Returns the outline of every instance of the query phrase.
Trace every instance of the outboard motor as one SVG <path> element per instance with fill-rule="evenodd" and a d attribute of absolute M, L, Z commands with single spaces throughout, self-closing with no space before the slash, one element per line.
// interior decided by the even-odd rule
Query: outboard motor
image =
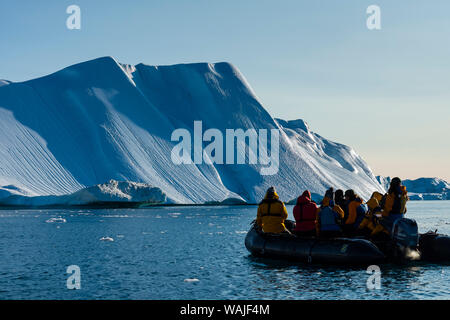
<path fill-rule="evenodd" d="M 404 247 L 415 248 L 418 246 L 419 238 L 418 227 L 416 221 L 412 219 L 402 218 L 397 220 L 393 223 L 391 235 L 395 243 Z"/>
<path fill-rule="evenodd" d="M 419 242 L 419 238 L 418 227 L 416 221 L 412 219 L 402 218 L 395 221 L 392 226 L 391 235 L 393 242 L 394 242 L 396 251 L 394 255 L 401 260 L 417 260 L 420 258 L 420 254 L 417 249 Z"/>

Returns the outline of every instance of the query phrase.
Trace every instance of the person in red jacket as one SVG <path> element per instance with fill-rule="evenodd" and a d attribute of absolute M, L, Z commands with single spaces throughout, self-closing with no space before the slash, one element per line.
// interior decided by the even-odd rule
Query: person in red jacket
<path fill-rule="evenodd" d="M 318 208 L 315 202 L 311 201 L 311 193 L 307 190 L 303 192 L 302 196 L 298 197 L 297 202 L 293 210 L 293 214 L 295 218 L 296 222 L 296 226 L 293 233 L 299 236 L 316 236 L 316 222 L 317 218 Z"/>

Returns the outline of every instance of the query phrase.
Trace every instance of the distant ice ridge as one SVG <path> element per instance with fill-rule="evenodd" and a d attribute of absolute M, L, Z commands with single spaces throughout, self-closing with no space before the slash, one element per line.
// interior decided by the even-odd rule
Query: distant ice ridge
<path fill-rule="evenodd" d="M 6 186 L 0 186 L 0 200 L 12 196 L 31 196 L 36 195 L 28 190 L 24 189 L 23 189 L 13 185 L 8 185 Z"/>
<path fill-rule="evenodd" d="M 0 198 L 0 204 L 9 205 L 32 206 L 67 205 L 79 205 L 110 202 L 142 202 L 158 204 L 171 202 L 162 191 L 158 188 L 142 183 L 123 182 L 112 180 L 107 183 L 85 188 L 71 194 L 56 196 L 52 195 L 46 196 L 35 196 L 33 197 L 21 195 L 13 195 L 4 198 Z"/>
<path fill-rule="evenodd" d="M 352 148 L 328 140 L 313 132 L 303 120 L 286 121 L 272 118 L 262 105 L 240 71 L 229 63 L 201 63 L 166 66 L 130 65 L 120 64 L 110 57 L 103 57 L 68 67 L 51 75 L 20 83 L 2 82 L 0 89 L 0 125 L 2 132 L 0 139 L 0 185 L 14 186 L 32 196 L 67 195 L 110 180 L 140 182 L 159 188 L 172 201 L 179 203 L 223 202 L 226 198 L 255 203 L 260 201 L 269 186 L 275 185 L 282 200 L 294 199 L 306 189 L 321 195 L 330 186 L 346 189 L 352 188 L 366 199 L 373 191 L 383 189 L 363 159 Z M 171 142 L 171 134 L 175 129 L 184 128 L 192 132 L 194 122 L 201 119 L 204 129 L 216 128 L 223 132 L 227 129 L 280 129 L 280 169 L 274 176 L 260 176 L 260 165 L 211 165 L 207 164 L 175 165 L 171 160 L 171 151 L 177 142 Z"/>
<path fill-rule="evenodd" d="M 402 180 L 403 185 L 405 185 L 408 191 L 408 194 L 411 200 L 450 200 L 450 186 L 445 180 L 438 178 L 420 178 L 416 179 L 406 179 Z M 391 177 L 376 176 L 377 179 L 384 188 L 388 190 L 391 179 Z"/>

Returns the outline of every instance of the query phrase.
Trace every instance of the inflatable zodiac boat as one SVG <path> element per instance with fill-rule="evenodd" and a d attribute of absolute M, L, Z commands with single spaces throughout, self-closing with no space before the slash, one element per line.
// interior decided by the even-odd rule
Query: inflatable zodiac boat
<path fill-rule="evenodd" d="M 418 260 L 434 262 L 441 262 L 450 261 L 450 237 L 434 232 L 419 234 L 416 222 L 411 219 L 401 219 L 396 221 L 391 232 L 392 236 L 380 241 L 372 241 L 363 237 L 349 238 L 337 238 L 327 239 L 312 237 L 299 237 L 287 234 L 273 234 L 263 233 L 254 223 L 245 239 L 245 246 L 253 256 L 293 260 L 311 263 L 362 265 L 390 262 L 405 262 L 413 260 Z M 292 230 L 295 222 L 287 220 L 285 224 L 288 229 Z"/>

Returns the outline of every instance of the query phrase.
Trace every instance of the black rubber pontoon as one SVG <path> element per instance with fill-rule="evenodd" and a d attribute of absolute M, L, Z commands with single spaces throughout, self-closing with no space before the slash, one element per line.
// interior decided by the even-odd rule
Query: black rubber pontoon
<path fill-rule="evenodd" d="M 252 227 L 245 239 L 245 246 L 254 256 L 273 258 L 279 258 L 299 261 L 311 263 L 350 264 L 372 264 L 384 261 L 386 257 L 374 244 L 367 240 L 361 239 L 340 238 L 330 239 L 303 238 L 286 235 L 264 234 Z"/>
<path fill-rule="evenodd" d="M 449 236 L 430 231 L 424 234 L 421 234 L 419 240 L 419 248 L 421 255 L 421 260 L 431 262 L 450 262 L 450 238 Z"/>

